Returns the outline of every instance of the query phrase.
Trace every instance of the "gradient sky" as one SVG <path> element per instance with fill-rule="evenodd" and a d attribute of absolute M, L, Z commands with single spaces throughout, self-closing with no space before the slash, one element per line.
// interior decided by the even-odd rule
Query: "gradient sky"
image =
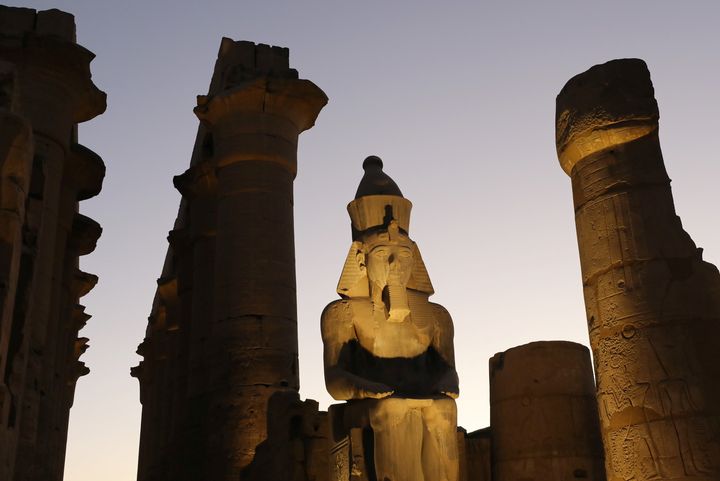
<path fill-rule="evenodd" d="M 26 2 L 21 5 L 38 9 L 58 8 L 76 14 L 79 43 L 98 55 L 91 67 L 96 84 L 108 93 L 108 112 L 80 127 L 80 141 L 101 155 L 108 166 L 102 194 L 81 204 L 81 211 L 99 221 L 105 229 L 96 251 L 82 259 L 82 269 L 100 275 L 99 285 L 82 300 L 93 317 L 81 334 L 90 338 L 91 349 L 82 357 L 92 372 L 79 381 L 71 414 L 66 467 L 66 481 L 134 481 L 141 411 L 137 382 L 128 372 L 140 360 L 134 351 L 141 341 L 180 197 L 170 179 L 187 168 L 198 122 L 192 112 L 196 95 L 206 93 L 221 36 L 290 47 L 292 66 L 323 89 L 331 99 L 312 130 L 301 135 L 295 204 L 301 382 L 301 397 L 317 399 L 324 409 L 331 401 L 323 385 L 319 316 L 324 306 L 336 298 L 335 288 L 351 238 L 346 209 L 361 177 L 363 157 L 376 153 L 414 207 L 410 233 L 421 250 L 436 291 L 433 301 L 443 304 L 454 317 L 456 358 L 461 381 L 458 422 L 470 431 L 489 423 L 487 359 L 495 353 L 530 341 L 560 339 L 587 343 L 570 184 L 558 164 L 554 144 L 554 98 L 567 80 L 595 64 L 622 57 L 642 57 L 649 65 L 661 112 L 661 140 L 678 210 L 686 228 L 711 262 L 720 261 L 720 230 L 717 225 L 720 131 L 719 1 L 545 1 L 270 1 L 67 0 Z"/>

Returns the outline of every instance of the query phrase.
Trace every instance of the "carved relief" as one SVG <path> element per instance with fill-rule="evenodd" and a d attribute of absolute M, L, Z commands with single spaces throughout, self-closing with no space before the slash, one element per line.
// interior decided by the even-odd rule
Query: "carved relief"
<path fill-rule="evenodd" d="M 701 254 L 682 226 L 675 212 L 657 135 L 657 107 L 646 67 L 640 60 L 620 60 L 597 66 L 569 81 L 558 97 L 558 153 L 563 167 L 572 179 L 588 326 L 596 365 L 598 399 L 609 480 L 695 479 L 717 481 L 720 477 L 720 366 L 717 355 L 720 350 L 720 276 L 714 267 L 702 261 Z"/>

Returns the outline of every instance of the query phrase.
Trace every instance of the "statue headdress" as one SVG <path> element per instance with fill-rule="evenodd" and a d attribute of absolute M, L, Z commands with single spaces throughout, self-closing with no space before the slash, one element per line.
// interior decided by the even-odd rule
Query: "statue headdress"
<path fill-rule="evenodd" d="M 348 204 L 347 209 L 351 219 L 352 236 L 353 242 L 344 265 L 337 291 L 342 297 L 369 297 L 368 279 L 365 268 L 359 261 L 363 256 L 363 244 L 361 239 L 370 232 L 388 230 L 392 222 L 396 225 L 401 233 L 408 237 L 412 203 L 403 196 L 398 186 L 383 170 L 382 160 L 376 156 L 368 156 L 363 163 L 364 175 L 360 182 L 354 200 Z M 425 266 L 415 242 L 412 246 L 414 259 L 413 270 L 407 288 L 431 295 L 434 291 Z"/>

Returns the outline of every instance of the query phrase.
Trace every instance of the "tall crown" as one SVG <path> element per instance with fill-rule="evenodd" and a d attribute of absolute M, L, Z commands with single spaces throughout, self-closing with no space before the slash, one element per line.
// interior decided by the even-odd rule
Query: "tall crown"
<path fill-rule="evenodd" d="M 401 232 L 408 236 L 412 203 L 403 197 L 396 183 L 382 171 L 383 163 L 379 157 L 369 156 L 363 163 L 364 175 L 357 190 L 355 198 L 347 207 L 352 221 L 352 234 L 353 242 L 345 262 L 336 291 L 344 298 L 368 297 L 370 292 L 368 283 L 367 270 L 361 266 L 358 260 L 363 254 L 363 234 L 370 230 L 394 230 L 390 223 L 394 221 Z M 413 257 L 413 269 L 407 285 L 408 289 L 423 293 L 428 296 L 433 294 L 434 290 L 426 268 L 416 244 L 412 241 Z"/>
<path fill-rule="evenodd" d="M 409 233 L 410 216 L 412 204 L 409 200 L 405 199 L 396 183 L 382 170 L 383 166 L 382 160 L 376 156 L 368 156 L 363 163 L 364 175 L 358 187 L 354 200 L 349 203 L 347 208 L 352 222 L 353 240 L 357 240 L 363 232 L 373 228 L 387 228 L 392 220 L 396 221 L 399 227 L 405 234 Z"/>

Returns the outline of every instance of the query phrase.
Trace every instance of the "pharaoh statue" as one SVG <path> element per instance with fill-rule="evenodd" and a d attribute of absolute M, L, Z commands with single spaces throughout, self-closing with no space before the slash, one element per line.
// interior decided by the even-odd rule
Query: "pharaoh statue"
<path fill-rule="evenodd" d="M 375 477 L 380 481 L 458 481 L 458 454 L 455 398 L 459 395 L 458 378 L 454 365 L 453 326 L 450 314 L 441 306 L 428 301 L 434 291 L 417 246 L 408 236 L 411 202 L 403 197 L 395 182 L 382 171 L 382 160 L 371 155 L 363 163 L 364 174 L 355 198 L 347 207 L 351 218 L 353 242 L 342 272 L 337 291 L 342 298 L 329 304 L 323 312 L 321 322 L 324 347 L 325 380 L 328 391 L 336 400 L 347 400 L 347 404 L 366 417 L 372 431 Z"/>

